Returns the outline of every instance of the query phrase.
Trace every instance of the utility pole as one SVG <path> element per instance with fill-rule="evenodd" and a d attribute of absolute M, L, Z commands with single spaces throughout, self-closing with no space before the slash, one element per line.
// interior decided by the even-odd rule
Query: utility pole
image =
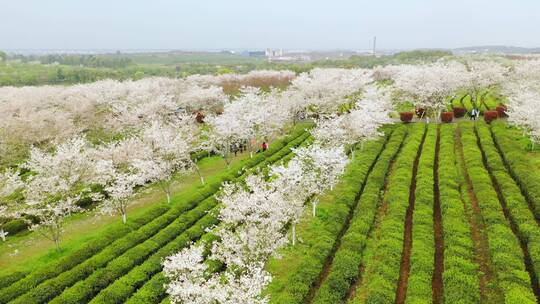
<path fill-rule="evenodd" d="M 373 56 L 376 56 L 376 36 L 374 36 L 373 41 Z"/>

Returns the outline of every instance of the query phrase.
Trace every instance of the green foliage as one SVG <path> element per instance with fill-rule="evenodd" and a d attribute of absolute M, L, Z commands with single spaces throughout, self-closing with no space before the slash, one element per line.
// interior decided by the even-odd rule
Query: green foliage
<path fill-rule="evenodd" d="M 540 228 L 537 226 L 540 221 L 536 221 L 533 213 L 534 207 L 531 203 L 530 209 L 526 199 L 522 194 L 518 186 L 507 171 L 502 158 L 494 145 L 489 128 L 485 123 L 479 123 L 476 128 L 479 140 L 481 144 L 482 150 L 488 162 L 488 168 L 496 182 L 497 186 L 504 195 L 503 200 L 507 210 L 509 219 L 516 228 L 519 239 L 524 242 L 529 252 L 535 275 L 540 273 Z M 537 280 L 536 284 L 540 283 Z"/>
<path fill-rule="evenodd" d="M 448 51 L 436 50 L 416 50 L 410 51 L 400 52 L 394 55 L 393 58 L 399 62 L 433 62 L 438 60 L 444 57 L 452 56 L 452 52 Z"/>
<path fill-rule="evenodd" d="M 382 200 L 381 193 L 384 189 L 385 183 L 390 166 L 392 162 L 395 158 L 406 136 L 409 125 L 400 125 L 393 133 L 376 163 L 368 178 L 355 210 L 348 229 L 342 238 L 338 249 L 333 259 L 331 268 L 327 277 L 316 294 L 313 303 L 338 303 L 342 302 L 351 287 L 351 285 L 359 279 L 360 269 L 364 262 L 364 251 L 371 235 Z"/>
<path fill-rule="evenodd" d="M 51 299 L 68 287 L 90 275 L 95 280 L 99 281 L 99 273 L 104 276 L 103 272 L 98 272 L 106 265 L 112 261 L 121 260 L 125 261 L 127 256 L 134 261 L 140 260 L 161 247 L 159 242 L 168 242 L 170 237 L 175 235 L 171 227 L 179 228 L 182 223 L 179 218 L 186 217 L 193 223 L 203 217 L 216 203 L 211 196 L 218 190 L 224 181 L 243 178 L 249 169 L 268 165 L 272 161 L 276 161 L 290 153 L 292 148 L 298 145 L 310 135 L 304 130 L 313 124 L 298 124 L 289 136 L 273 143 L 270 149 L 251 158 L 234 165 L 231 169 L 207 179 L 207 184 L 198 190 L 190 192 L 186 195 L 173 197 L 172 206 L 159 205 L 149 211 L 141 217 L 128 221 L 128 225 L 116 226 L 105 233 L 99 238 L 89 243 L 85 247 L 70 255 L 52 264 L 34 272 L 0 291 L 0 303 L 15 299 L 21 303 Z M 120 269 L 121 264 L 114 264 L 116 273 L 120 274 L 128 270 L 124 268 Z M 201 203 L 205 208 L 198 209 Z"/>
<path fill-rule="evenodd" d="M 530 145 L 530 140 L 521 133 L 519 129 L 514 128 L 501 121 L 492 123 L 492 129 L 494 141 L 500 152 L 504 162 L 513 178 L 515 179 L 519 186 L 521 191 L 533 207 L 535 218 L 540 219 L 540 179 L 537 169 L 539 164 L 535 154 L 529 154 L 528 148 Z"/>
<path fill-rule="evenodd" d="M 2 275 L 0 278 L 0 288 L 3 288 L 10 285 L 26 276 L 27 274 L 27 272 L 22 271 L 18 271 L 6 275 Z"/>
<path fill-rule="evenodd" d="M 433 215 L 434 193 L 433 188 L 434 176 L 434 164 L 436 137 L 436 125 L 429 125 L 419 161 L 418 170 L 416 178 L 416 195 L 413 215 L 412 236 L 412 241 L 413 245 L 411 250 L 407 294 L 406 298 L 408 303 L 427 303 L 431 302 L 432 294 L 431 290 L 435 250 L 434 249 Z"/>
<path fill-rule="evenodd" d="M 476 104 L 472 99 L 471 95 L 463 93 L 459 94 L 449 101 L 449 107 L 462 107 L 466 109 L 466 111 L 470 113 L 473 108 L 479 109 L 482 115 L 485 111 L 494 110 L 499 104 L 504 103 L 502 99 L 495 94 L 493 90 L 488 91 L 477 93 L 476 100 Z"/>
<path fill-rule="evenodd" d="M 306 216 L 297 227 L 298 236 L 301 240 L 298 245 L 288 247 L 281 251 L 282 259 L 272 259 L 268 265 L 268 269 L 274 277 L 266 292 L 271 295 L 271 303 L 300 303 L 308 293 L 311 286 L 318 276 L 335 243 L 336 238 L 344 226 L 347 218 L 360 194 L 361 186 L 364 182 L 370 169 L 376 158 L 381 152 L 383 145 L 383 139 L 366 143 L 363 151 L 355 153 L 354 158 L 347 168 L 341 180 L 334 189 L 320 198 L 316 217 Z"/>
<path fill-rule="evenodd" d="M 139 269 L 138 264 L 156 266 L 160 269 L 161 258 L 180 250 L 196 238 L 200 237 L 205 229 L 217 223 L 215 213 L 211 211 L 217 204 L 216 198 L 210 197 L 192 210 L 184 213 L 156 234 L 126 251 L 121 255 L 108 262 L 105 266 L 101 265 L 87 272 L 74 271 L 71 276 L 78 276 L 76 284 L 64 290 L 60 295 L 53 299 L 50 303 L 74 303 L 89 302 L 101 289 L 105 291 L 102 297 L 96 299 L 105 299 L 109 302 L 121 302 L 119 298 L 121 293 L 130 285 L 122 285 L 114 284 L 114 289 L 103 289 L 121 276 L 123 280 L 138 279 L 137 277 L 125 276 L 131 269 Z M 33 299 L 21 297 L 13 303 L 27 303 Z M 44 292 L 33 292 L 29 293 L 43 297 Z M 47 287 L 43 290 L 52 290 Z M 194 229 L 198 233 L 192 233 Z M 57 279 L 62 278 L 60 275 Z M 150 234 L 142 234 L 148 236 Z"/>
<path fill-rule="evenodd" d="M 497 194 L 492 185 L 488 171 L 484 167 L 481 150 L 476 144 L 477 139 L 474 132 L 474 126 L 470 123 L 460 123 L 459 126 L 462 131 L 462 141 L 465 164 L 472 181 L 472 186 L 481 209 L 483 219 L 486 226 L 486 230 L 489 241 L 489 246 L 491 262 L 492 266 L 496 273 L 499 285 L 503 292 L 505 299 L 514 294 L 520 293 L 524 303 L 535 303 L 536 300 L 531 288 L 529 277 L 524 265 L 524 257 L 517 238 L 513 233 L 507 220 L 504 215 L 503 209 L 498 199 Z"/>
<path fill-rule="evenodd" d="M 128 234 L 131 230 L 136 230 L 148 223 L 155 217 L 158 216 L 166 210 L 168 206 L 158 206 L 143 216 L 127 223 L 126 225 L 116 226 L 109 230 L 99 238 L 92 241 L 79 250 L 68 256 L 53 263 L 42 269 L 35 271 L 6 287 L 0 290 L 0 302 L 5 303 L 17 297 L 34 288 L 44 280 L 55 277 L 64 272 L 68 271 L 74 267 L 79 267 L 82 262 L 90 258 L 95 254 L 101 251 L 112 243 L 110 251 L 122 246 L 126 246 L 132 239 L 131 234 Z M 121 240 L 114 241 L 117 237 Z M 126 240 L 123 238 L 127 234 Z"/>
<path fill-rule="evenodd" d="M 176 70 L 170 67 L 158 66 L 129 66 L 122 68 L 97 68 L 81 66 L 59 65 L 49 65 L 24 63 L 9 61 L 5 64 L 0 64 L 0 86 L 15 86 L 36 85 L 73 84 L 91 82 L 106 79 L 111 79 L 124 80 L 138 78 L 141 72 L 147 77 L 152 76 L 178 77 Z"/>
<path fill-rule="evenodd" d="M 455 124 L 450 124 L 441 125 L 440 134 L 439 172 L 439 186 L 441 209 L 443 221 L 444 243 L 444 271 L 443 275 L 444 297 L 445 303 L 479 303 L 480 297 L 478 271 L 478 266 L 475 260 L 473 243 L 464 203 L 461 199 L 459 185 L 463 181 L 458 169 L 454 144 Z"/>
<path fill-rule="evenodd" d="M 317 67 L 362 68 L 370 68 L 381 65 L 432 62 L 451 55 L 451 53 L 435 50 L 419 51 L 403 52 L 392 55 L 378 56 L 367 55 L 353 56 L 346 59 L 326 60 L 318 60 L 310 62 L 269 62 L 264 58 L 246 57 L 225 52 L 217 53 L 188 53 L 184 52 L 123 54 L 82 55 L 10 56 L 6 64 L 0 64 L 0 86 L 13 86 L 55 84 L 71 84 L 95 81 L 108 78 L 122 80 L 153 76 L 184 77 L 195 74 L 199 74 L 246 73 L 250 71 L 266 69 L 273 70 L 290 70 L 297 73 L 306 72 Z"/>
<path fill-rule="evenodd" d="M 413 165 L 423 138 L 425 128 L 425 124 L 414 124 L 407 141 L 398 156 L 389 177 L 387 190 L 384 197 L 385 213 L 378 221 L 378 225 L 375 230 L 373 239 L 368 246 L 368 250 L 366 254 L 366 264 L 360 288 L 356 292 L 356 296 L 350 303 L 389 303 L 394 302 L 396 288 L 399 276 L 404 237 L 404 224 L 409 198 L 409 194 Z"/>

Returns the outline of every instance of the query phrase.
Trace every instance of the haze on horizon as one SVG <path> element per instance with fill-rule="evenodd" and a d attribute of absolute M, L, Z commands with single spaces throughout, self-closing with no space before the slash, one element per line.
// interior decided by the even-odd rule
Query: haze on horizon
<path fill-rule="evenodd" d="M 370 49 L 373 35 L 378 37 L 378 49 L 447 48 L 486 45 L 501 45 L 529 47 L 540 47 L 540 0 L 507 1 L 503 0 L 464 0 L 446 1 L 412 0 L 404 1 L 390 0 L 368 1 L 341 0 L 329 1 L 285 0 L 263 1 L 233 0 L 227 1 L 193 0 L 177 1 L 107 0 L 80 1 L 58 0 L 43 1 L 37 0 L 0 0 L 0 18 L 3 29 L 0 33 L 0 50 L 19 49 L 260 49 L 268 47 L 290 49 Z"/>

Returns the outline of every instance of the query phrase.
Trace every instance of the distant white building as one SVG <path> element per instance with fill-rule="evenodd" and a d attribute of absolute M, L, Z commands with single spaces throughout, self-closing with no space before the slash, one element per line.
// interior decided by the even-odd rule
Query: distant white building
<path fill-rule="evenodd" d="M 272 48 L 267 48 L 265 52 L 266 57 L 270 58 L 275 57 L 282 57 L 283 55 L 283 49 L 276 50 L 270 49 Z"/>

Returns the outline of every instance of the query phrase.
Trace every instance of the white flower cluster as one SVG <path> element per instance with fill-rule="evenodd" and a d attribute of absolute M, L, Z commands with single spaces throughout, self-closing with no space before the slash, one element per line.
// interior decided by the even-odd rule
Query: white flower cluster
<path fill-rule="evenodd" d="M 270 274 L 264 270 L 265 263 L 281 247 L 287 243 L 286 231 L 292 226 L 292 244 L 296 242 L 295 227 L 303 213 L 306 202 L 314 196 L 322 193 L 335 184 L 342 173 L 348 161 L 342 146 L 334 147 L 326 147 L 316 144 L 308 147 L 295 149 L 295 156 L 289 163 L 271 167 L 269 181 L 257 174 L 246 178 L 245 185 L 235 184 L 226 184 L 219 199 L 223 206 L 218 217 L 222 222 L 214 231 L 219 240 L 209 244 L 196 244 L 164 260 L 164 272 L 171 281 L 167 288 L 172 303 L 268 303 L 268 298 L 260 294 L 271 280 Z M 209 260 L 219 261 L 225 267 L 223 271 L 213 272 L 205 262 Z"/>

